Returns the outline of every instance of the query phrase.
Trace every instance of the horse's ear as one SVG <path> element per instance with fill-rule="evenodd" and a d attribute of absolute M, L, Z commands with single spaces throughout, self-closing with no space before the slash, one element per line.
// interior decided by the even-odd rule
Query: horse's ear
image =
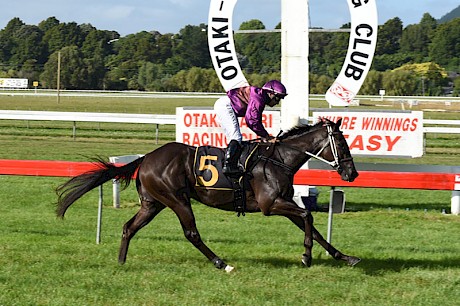
<path fill-rule="evenodd" d="M 342 122 L 342 118 L 341 118 L 336 122 L 335 129 L 335 130 L 339 130 L 340 127 Z"/>

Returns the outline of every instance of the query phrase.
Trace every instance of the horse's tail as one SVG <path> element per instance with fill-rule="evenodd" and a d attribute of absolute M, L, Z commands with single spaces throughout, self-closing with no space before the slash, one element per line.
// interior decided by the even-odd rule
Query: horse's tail
<path fill-rule="evenodd" d="M 56 188 L 56 192 L 58 196 L 58 200 L 56 212 L 58 217 L 63 217 L 68 207 L 86 193 L 95 188 L 112 179 L 116 179 L 122 182 L 123 188 L 126 188 L 130 183 L 136 171 L 144 159 L 144 156 L 143 156 L 130 163 L 119 167 L 111 163 L 103 161 L 100 157 L 97 159 L 95 164 L 99 167 L 99 169 L 93 170 L 74 177 L 65 183 Z"/>

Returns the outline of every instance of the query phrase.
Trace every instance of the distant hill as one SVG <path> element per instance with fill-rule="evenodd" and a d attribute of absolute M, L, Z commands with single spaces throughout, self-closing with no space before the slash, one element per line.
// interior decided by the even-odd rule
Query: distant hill
<path fill-rule="evenodd" d="M 460 18 L 460 6 L 459 6 L 444 16 L 440 19 L 437 21 L 440 23 L 445 23 L 450 21 L 456 18 Z"/>

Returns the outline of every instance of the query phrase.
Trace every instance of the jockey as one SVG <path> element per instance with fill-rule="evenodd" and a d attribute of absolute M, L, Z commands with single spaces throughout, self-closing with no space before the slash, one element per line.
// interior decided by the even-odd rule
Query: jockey
<path fill-rule="evenodd" d="M 271 80 L 261 88 L 250 86 L 235 88 L 227 92 L 227 96 L 219 98 L 215 103 L 214 108 L 217 119 L 222 127 L 229 142 L 226 152 L 223 168 L 223 173 L 229 176 L 238 176 L 242 174 L 238 166 L 238 160 L 242 150 L 241 144 L 242 140 L 242 136 L 237 117 L 244 117 L 249 128 L 265 141 L 274 142 L 274 137 L 269 135 L 262 123 L 262 113 L 266 105 L 272 107 L 278 104 L 287 94 L 285 86 L 280 82 L 276 80 Z"/>

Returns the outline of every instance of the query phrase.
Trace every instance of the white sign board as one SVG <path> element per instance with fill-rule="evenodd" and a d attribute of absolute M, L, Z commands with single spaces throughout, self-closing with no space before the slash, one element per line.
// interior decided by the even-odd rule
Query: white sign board
<path fill-rule="evenodd" d="M 222 129 L 217 121 L 215 111 L 212 109 L 204 109 L 180 107 L 176 109 L 176 142 L 184 143 L 185 144 L 195 146 L 209 145 L 219 147 L 227 147 L 228 142 Z M 267 131 L 272 135 L 276 136 L 280 130 L 280 112 L 275 110 L 266 110 L 262 116 L 262 122 Z M 246 124 L 244 118 L 238 118 L 244 142 L 245 141 L 259 138 L 258 136 L 249 129 Z"/>
<path fill-rule="evenodd" d="M 233 36 L 233 28 L 232 24 L 234 8 L 237 0 L 211 0 L 208 19 L 208 39 L 209 49 L 213 65 L 221 83 L 226 91 L 236 88 L 247 86 L 249 85 L 241 69 L 236 53 Z"/>
<path fill-rule="evenodd" d="M 28 88 L 28 79 L 24 79 L 14 78 L 11 79 L 7 78 L 0 78 L 0 88 Z"/>
<path fill-rule="evenodd" d="M 313 118 L 325 117 L 335 122 L 342 117 L 342 123 L 341 128 L 349 146 L 352 155 L 404 157 L 421 157 L 424 152 L 423 129 L 423 112 L 417 111 L 408 113 L 394 112 L 313 112 Z"/>
<path fill-rule="evenodd" d="M 375 0 L 348 0 L 349 9 L 351 14 L 351 28 L 349 44 L 347 55 L 342 69 L 336 80 L 326 93 L 326 99 L 328 103 L 334 106 L 346 106 L 350 105 L 360 89 L 370 69 L 374 55 L 377 41 L 378 21 L 377 9 Z"/>

